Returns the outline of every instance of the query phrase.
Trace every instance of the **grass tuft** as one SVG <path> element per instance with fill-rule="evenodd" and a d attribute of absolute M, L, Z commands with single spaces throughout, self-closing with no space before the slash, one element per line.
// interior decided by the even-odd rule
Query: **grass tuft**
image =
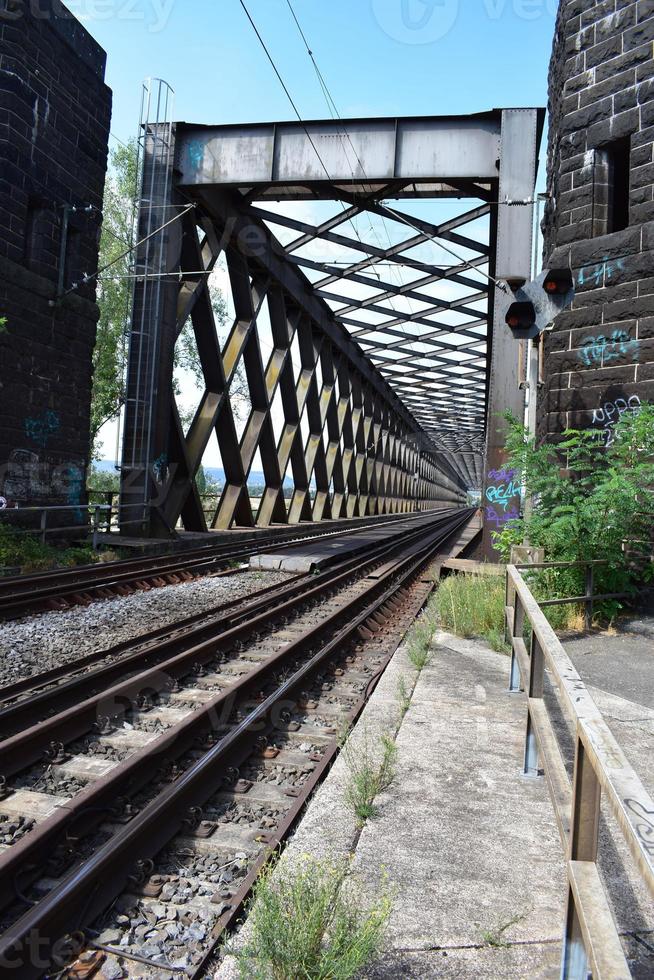
<path fill-rule="evenodd" d="M 384 894 L 371 906 L 365 907 L 357 890 L 350 880 L 343 889 L 349 870 L 347 862 L 320 861 L 305 854 L 298 868 L 269 867 L 262 873 L 254 890 L 248 922 L 250 936 L 243 950 L 236 951 L 242 980 L 338 980 L 348 980 L 358 975 L 380 952 L 384 933 L 391 911 L 391 899 Z"/>
<path fill-rule="evenodd" d="M 467 574 L 454 574 L 441 581 L 436 596 L 441 625 L 445 629 L 459 636 L 483 638 L 497 652 L 506 652 L 508 648 L 504 640 L 505 581 L 503 576 Z"/>
<path fill-rule="evenodd" d="M 405 679 L 403 675 L 400 675 L 397 687 L 397 693 L 399 705 L 400 722 L 404 719 L 409 709 L 411 702 L 411 696 L 407 688 Z"/>
<path fill-rule="evenodd" d="M 521 922 L 526 918 L 526 914 L 517 914 L 494 930 L 490 930 L 482 932 L 482 937 L 486 945 L 493 948 L 508 948 L 511 944 L 504 937 L 505 932 L 511 927 Z"/>
<path fill-rule="evenodd" d="M 438 625 L 438 609 L 435 599 L 431 599 L 409 633 L 406 639 L 408 658 L 419 674 L 430 661 L 432 655 L 431 642 Z"/>
<path fill-rule="evenodd" d="M 349 778 L 345 788 L 345 804 L 354 814 L 361 826 L 376 813 L 375 801 L 378 795 L 390 786 L 395 777 L 395 766 L 397 755 L 397 747 L 392 737 L 386 734 L 381 735 L 375 747 L 371 747 L 367 733 L 364 733 L 363 738 L 354 745 L 348 741 L 343 750 L 344 759 L 349 770 Z"/>

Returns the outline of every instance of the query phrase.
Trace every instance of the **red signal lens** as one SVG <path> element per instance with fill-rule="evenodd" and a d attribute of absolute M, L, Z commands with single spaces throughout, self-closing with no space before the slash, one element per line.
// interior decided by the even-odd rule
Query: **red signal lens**
<path fill-rule="evenodd" d="M 574 283 L 571 271 L 570 269 L 551 269 L 542 283 L 544 291 L 551 295 L 559 295 L 564 296 L 574 288 Z"/>

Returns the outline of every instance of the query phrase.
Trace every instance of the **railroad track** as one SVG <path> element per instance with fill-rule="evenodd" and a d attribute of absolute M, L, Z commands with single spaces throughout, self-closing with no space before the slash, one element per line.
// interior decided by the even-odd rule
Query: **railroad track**
<path fill-rule="evenodd" d="M 95 601 L 190 581 L 202 576 L 220 574 L 227 564 L 266 551 L 275 546 L 319 538 L 335 538 L 345 534 L 402 520 L 422 520 L 425 514 L 395 515 L 368 521 L 361 519 L 339 522 L 336 528 L 327 530 L 310 526 L 263 536 L 255 535 L 241 542 L 224 542 L 158 556 L 142 557 L 26 575 L 0 578 L 0 621 L 14 619 L 36 612 L 64 610 L 76 605 L 88 605 Z"/>
<path fill-rule="evenodd" d="M 437 552 L 471 518 L 473 511 L 448 512 L 419 522 L 391 544 L 378 543 L 368 552 L 316 575 L 299 577 L 232 605 L 203 622 L 197 617 L 160 635 L 140 638 L 134 648 L 85 666 L 74 664 L 58 677 L 29 678 L 30 688 L 2 690 L 0 769 L 4 779 L 0 804 L 0 837 L 8 845 L 0 857 L 0 964 L 20 966 L 20 978 L 38 977 L 75 959 L 70 976 L 91 976 L 103 963 L 140 977 L 165 970 L 172 975 L 199 977 L 223 932 L 239 913 L 261 865 L 291 826 L 336 753 L 338 729 L 358 715 L 395 648 L 398 636 L 430 587 L 415 580 Z"/>

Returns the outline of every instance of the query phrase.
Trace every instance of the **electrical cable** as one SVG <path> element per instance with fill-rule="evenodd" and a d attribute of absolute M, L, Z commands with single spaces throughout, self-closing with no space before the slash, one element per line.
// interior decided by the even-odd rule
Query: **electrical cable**
<path fill-rule="evenodd" d="M 123 253 L 92 275 L 84 275 L 80 281 L 74 284 L 59 297 L 59 301 L 78 289 L 80 286 L 85 285 L 95 280 L 127 256 L 178 220 L 184 217 L 187 213 L 195 208 L 196 204 L 191 204 L 180 214 L 172 218 L 126 250 Z M 56 301 L 50 301 L 50 305 L 55 305 Z"/>

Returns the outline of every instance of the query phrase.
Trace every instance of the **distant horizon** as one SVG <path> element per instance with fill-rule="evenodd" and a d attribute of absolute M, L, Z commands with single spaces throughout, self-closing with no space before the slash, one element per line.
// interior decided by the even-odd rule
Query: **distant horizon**
<path fill-rule="evenodd" d="M 91 466 L 104 473 L 110 472 L 118 474 L 119 470 L 116 466 L 114 460 L 108 459 L 92 461 Z M 223 485 L 226 481 L 223 467 L 207 466 L 203 466 L 204 472 Z M 248 477 L 248 485 L 265 486 L 266 484 L 265 474 L 261 471 L 252 470 Z M 295 485 L 292 477 L 286 476 L 283 482 L 283 488 L 293 488 Z M 310 486 L 315 489 L 315 481 L 312 480 Z"/>

